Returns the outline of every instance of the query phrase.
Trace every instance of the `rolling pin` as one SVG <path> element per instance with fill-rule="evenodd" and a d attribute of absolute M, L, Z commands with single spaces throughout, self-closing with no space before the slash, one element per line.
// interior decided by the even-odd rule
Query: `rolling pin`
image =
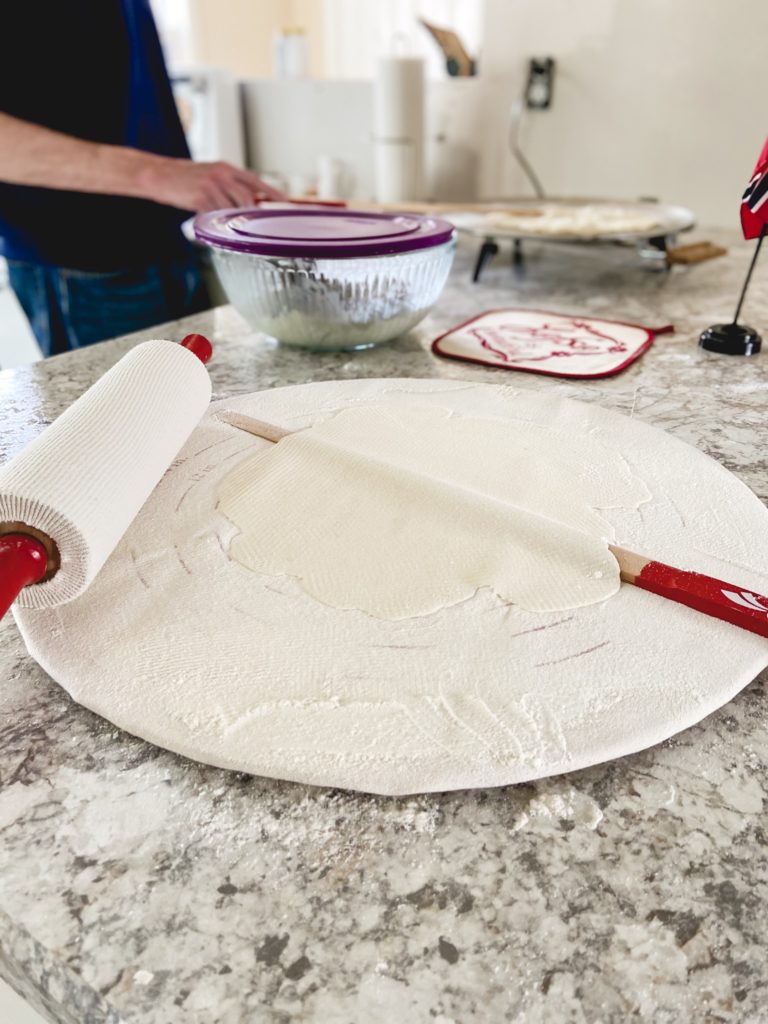
<path fill-rule="evenodd" d="M 21 607 L 46 608 L 74 599 L 89 586 L 205 412 L 210 402 L 211 382 L 204 365 L 212 353 L 210 342 L 201 335 L 188 335 L 180 345 L 160 340 L 143 342 L 127 354 L 18 455 L 0 469 L 0 618 L 16 599 Z"/>

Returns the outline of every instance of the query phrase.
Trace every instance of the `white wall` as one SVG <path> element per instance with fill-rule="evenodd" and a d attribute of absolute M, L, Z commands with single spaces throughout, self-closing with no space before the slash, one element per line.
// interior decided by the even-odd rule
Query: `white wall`
<path fill-rule="evenodd" d="M 323 73 L 324 47 L 324 0 L 187 0 L 194 62 L 208 66 L 223 68 L 245 78 L 254 76 L 265 77 L 274 73 L 273 45 L 275 33 L 286 26 L 300 26 L 306 31 L 309 43 L 309 70 L 311 75 L 320 77 Z M 172 0 L 160 0 L 167 4 Z"/>
<path fill-rule="evenodd" d="M 445 79 L 445 60 L 436 43 L 418 19 L 422 17 L 434 25 L 456 31 L 469 53 L 476 56 L 481 37 L 482 4 L 479 0 L 316 0 L 317 6 L 324 10 L 324 73 L 331 78 L 372 78 L 379 57 L 396 53 L 422 57 L 425 61 L 427 78 Z"/>
<path fill-rule="evenodd" d="M 192 32 L 190 0 L 150 0 L 154 16 L 162 42 L 166 61 L 172 72 L 190 67 L 197 61 Z"/>
<path fill-rule="evenodd" d="M 558 62 L 553 109 L 527 113 L 521 137 L 524 150 L 551 195 L 653 196 L 692 207 L 702 224 L 737 226 L 740 197 L 768 130 L 768 2 L 764 0 L 490 0 L 485 0 L 481 72 L 491 103 L 482 154 L 481 191 L 486 196 L 530 193 L 524 177 L 508 154 L 506 136 L 509 105 L 522 89 L 526 62 L 530 56 L 554 56 Z"/>
<path fill-rule="evenodd" d="M 434 40 L 418 22 L 420 16 L 442 27 L 450 27 L 457 31 L 471 53 L 475 53 L 480 43 L 482 11 L 481 0 L 151 0 L 170 56 L 180 53 L 184 57 L 173 61 L 177 64 L 201 63 L 228 69 L 243 77 L 268 78 L 274 71 L 272 43 L 275 32 L 283 26 L 300 26 L 305 30 L 309 49 L 310 74 L 314 77 L 361 79 L 372 78 L 377 58 L 395 50 L 425 57 L 429 74 L 438 78 L 444 76 L 444 60 Z"/>

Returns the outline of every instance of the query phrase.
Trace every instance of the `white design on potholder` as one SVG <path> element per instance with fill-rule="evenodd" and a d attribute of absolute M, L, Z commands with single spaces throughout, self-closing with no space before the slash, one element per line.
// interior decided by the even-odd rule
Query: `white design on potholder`
<path fill-rule="evenodd" d="M 644 327 L 596 318 L 558 314 L 541 311 L 509 308 L 486 312 L 462 324 L 436 339 L 432 347 L 438 355 L 509 369 L 574 378 L 590 378 L 610 376 L 627 367 L 649 348 L 657 334 L 669 332 L 672 328 L 667 326 L 654 331 Z"/>

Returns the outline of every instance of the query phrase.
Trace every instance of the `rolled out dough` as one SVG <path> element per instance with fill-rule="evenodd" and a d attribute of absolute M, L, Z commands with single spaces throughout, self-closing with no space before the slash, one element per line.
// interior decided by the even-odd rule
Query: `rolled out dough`
<path fill-rule="evenodd" d="M 230 544 L 230 557 L 255 572 L 296 577 L 307 594 L 334 608 L 357 609 L 384 619 L 402 619 L 431 613 L 472 597 L 480 587 L 488 587 L 502 600 L 535 612 L 564 610 L 596 603 L 615 594 L 620 585 L 618 565 L 606 547 L 614 529 L 598 510 L 608 508 L 636 509 L 651 496 L 616 449 L 588 437 L 570 437 L 545 425 L 451 414 L 450 409 L 374 405 L 345 411 L 323 423 L 287 437 L 236 466 L 222 482 L 219 508 L 240 531 Z"/>

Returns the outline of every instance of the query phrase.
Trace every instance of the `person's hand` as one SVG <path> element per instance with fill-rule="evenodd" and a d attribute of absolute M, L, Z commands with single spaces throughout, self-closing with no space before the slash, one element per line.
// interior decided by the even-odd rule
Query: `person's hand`
<path fill-rule="evenodd" d="M 223 161 L 211 162 L 195 162 L 188 160 L 160 157 L 151 157 L 147 164 L 145 175 L 147 197 L 164 204 L 191 211 L 202 212 L 229 207 L 249 206 L 260 199 L 284 199 L 283 194 L 265 183 L 254 173 Z"/>

